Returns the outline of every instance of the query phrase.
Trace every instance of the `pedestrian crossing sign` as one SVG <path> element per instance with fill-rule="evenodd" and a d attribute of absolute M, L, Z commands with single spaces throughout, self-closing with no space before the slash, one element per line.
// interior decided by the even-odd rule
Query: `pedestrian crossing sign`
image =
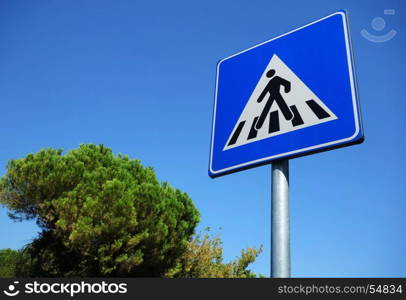
<path fill-rule="evenodd" d="M 305 155 L 363 142 L 363 131 L 357 94 L 353 61 L 347 16 L 345 11 L 340 11 L 333 14 L 221 60 L 217 66 L 217 72 L 209 170 L 209 176 L 215 177 L 264 164 L 277 160 Z"/>

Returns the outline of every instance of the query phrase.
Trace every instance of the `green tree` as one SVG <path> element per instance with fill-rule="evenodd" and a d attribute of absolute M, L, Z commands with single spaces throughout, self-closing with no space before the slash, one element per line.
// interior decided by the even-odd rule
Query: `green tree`
<path fill-rule="evenodd" d="M 250 248 L 241 251 L 241 256 L 237 258 L 233 261 L 228 263 L 223 263 L 223 256 L 222 241 L 219 236 L 210 236 L 208 228 L 203 236 L 197 234 L 189 243 L 188 247 L 179 260 L 177 266 L 165 274 L 168 277 L 195 278 L 253 278 L 258 276 L 247 268 L 257 257 L 262 251 L 262 246 L 258 249 L 254 248 Z"/>
<path fill-rule="evenodd" d="M 0 203 L 9 208 L 9 216 L 16 220 L 35 219 L 42 230 L 40 236 L 22 250 L 21 258 L 17 265 L 17 274 L 23 276 L 162 276 L 175 267 L 186 250 L 199 220 L 199 214 L 187 194 L 158 181 L 152 168 L 143 167 L 138 160 L 132 160 L 122 155 L 114 156 L 111 150 L 101 145 L 88 144 L 71 151 L 64 155 L 62 150 L 46 149 L 17 160 L 11 160 L 7 165 L 7 171 L 0 181 Z"/>
<path fill-rule="evenodd" d="M 19 252 L 15 250 L 9 249 L 1 249 L 0 252 L 0 278 L 6 278 L 15 277 L 16 275 L 16 265 L 17 261 L 19 258 Z"/>

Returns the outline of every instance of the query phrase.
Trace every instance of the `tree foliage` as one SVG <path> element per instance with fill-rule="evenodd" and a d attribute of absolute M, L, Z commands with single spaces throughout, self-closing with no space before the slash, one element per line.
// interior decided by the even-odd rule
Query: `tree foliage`
<path fill-rule="evenodd" d="M 262 245 L 259 249 L 253 248 L 249 248 L 241 251 L 241 256 L 237 258 L 233 261 L 228 263 L 224 263 L 223 258 L 222 239 L 218 236 L 211 236 L 209 233 L 209 227 L 204 235 L 198 234 L 190 241 L 186 250 L 180 259 L 176 267 L 171 270 L 165 275 L 169 277 L 194 278 L 252 278 L 257 276 L 247 268 L 250 264 L 254 262 L 257 257 L 262 251 Z"/>
<path fill-rule="evenodd" d="M 0 203 L 9 208 L 9 216 L 16 221 L 35 219 L 42 230 L 38 237 L 19 251 L 6 249 L 0 251 L 0 277 L 18 276 L 22 277 L 115 276 L 144 276 L 211 278 L 256 277 L 247 267 L 254 261 L 262 249 L 249 248 L 242 251 L 240 257 L 229 263 L 223 263 L 222 243 L 219 237 L 212 237 L 208 234 L 193 236 L 195 227 L 199 221 L 199 214 L 188 195 L 172 187 L 167 183 L 159 183 L 153 169 L 142 166 L 138 160 L 132 160 L 122 155 L 114 156 L 111 150 L 101 145 L 88 144 L 64 154 L 62 150 L 46 149 L 8 163 L 6 173 L 0 180 Z"/>
<path fill-rule="evenodd" d="M 16 265 L 17 261 L 19 258 L 19 252 L 15 250 L 9 249 L 1 249 L 0 252 L 0 278 L 6 278 L 15 277 L 16 275 Z"/>
<path fill-rule="evenodd" d="M 7 173 L 0 179 L 0 202 L 10 210 L 9 216 L 18 221 L 35 218 L 42 231 L 41 235 L 22 250 L 22 259 L 18 265 L 19 274 L 29 276 L 161 276 L 174 268 L 185 251 L 199 219 L 199 214 L 188 195 L 164 183 L 158 181 L 152 168 L 143 167 L 138 160 L 132 160 L 122 155 L 114 156 L 110 148 L 88 144 L 71 151 L 64 155 L 62 150 L 47 149 L 28 155 L 24 158 L 10 161 L 7 166 Z"/>

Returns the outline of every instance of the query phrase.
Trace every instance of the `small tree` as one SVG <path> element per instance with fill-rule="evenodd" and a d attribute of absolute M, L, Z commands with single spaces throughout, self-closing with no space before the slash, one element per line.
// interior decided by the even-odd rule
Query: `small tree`
<path fill-rule="evenodd" d="M 137 161 L 121 155 L 114 156 L 110 148 L 91 144 L 82 146 L 63 155 L 63 150 L 47 149 L 28 155 L 24 158 L 10 161 L 7 166 L 7 173 L 0 179 L 0 202 L 10 210 L 9 216 L 18 221 L 35 218 L 42 231 L 41 235 L 22 250 L 22 259 L 18 265 L 18 274 L 26 276 L 161 276 L 174 267 L 187 248 L 190 239 L 199 220 L 199 214 L 188 195 L 171 187 L 166 183 L 159 183 L 152 168 L 145 168 Z"/>
<path fill-rule="evenodd" d="M 203 237 L 198 233 L 191 242 L 189 242 L 187 249 L 181 257 L 176 267 L 170 270 L 166 275 L 168 277 L 195 278 L 252 278 L 257 276 L 255 274 L 246 268 L 255 261 L 256 257 L 262 252 L 262 246 L 258 249 L 254 248 L 250 248 L 241 251 L 241 256 L 233 261 L 228 263 L 223 263 L 223 257 L 222 242 L 219 236 L 210 236 L 208 227 Z"/>

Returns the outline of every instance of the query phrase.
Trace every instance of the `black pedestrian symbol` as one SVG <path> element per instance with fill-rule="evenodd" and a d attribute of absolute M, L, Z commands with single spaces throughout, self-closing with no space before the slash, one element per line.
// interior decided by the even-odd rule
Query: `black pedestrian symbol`
<path fill-rule="evenodd" d="M 291 89 L 291 82 L 278 76 L 274 76 L 276 72 L 273 68 L 266 73 L 267 78 L 271 78 L 257 100 L 258 103 L 262 102 L 266 95 L 269 93 L 269 97 L 267 102 L 255 126 L 255 129 L 258 130 L 262 127 L 267 116 L 274 101 L 276 102 L 285 119 L 289 121 L 294 117 L 293 113 L 289 107 L 286 103 L 280 92 L 280 87 L 283 86 L 285 93 L 289 93 Z"/>

